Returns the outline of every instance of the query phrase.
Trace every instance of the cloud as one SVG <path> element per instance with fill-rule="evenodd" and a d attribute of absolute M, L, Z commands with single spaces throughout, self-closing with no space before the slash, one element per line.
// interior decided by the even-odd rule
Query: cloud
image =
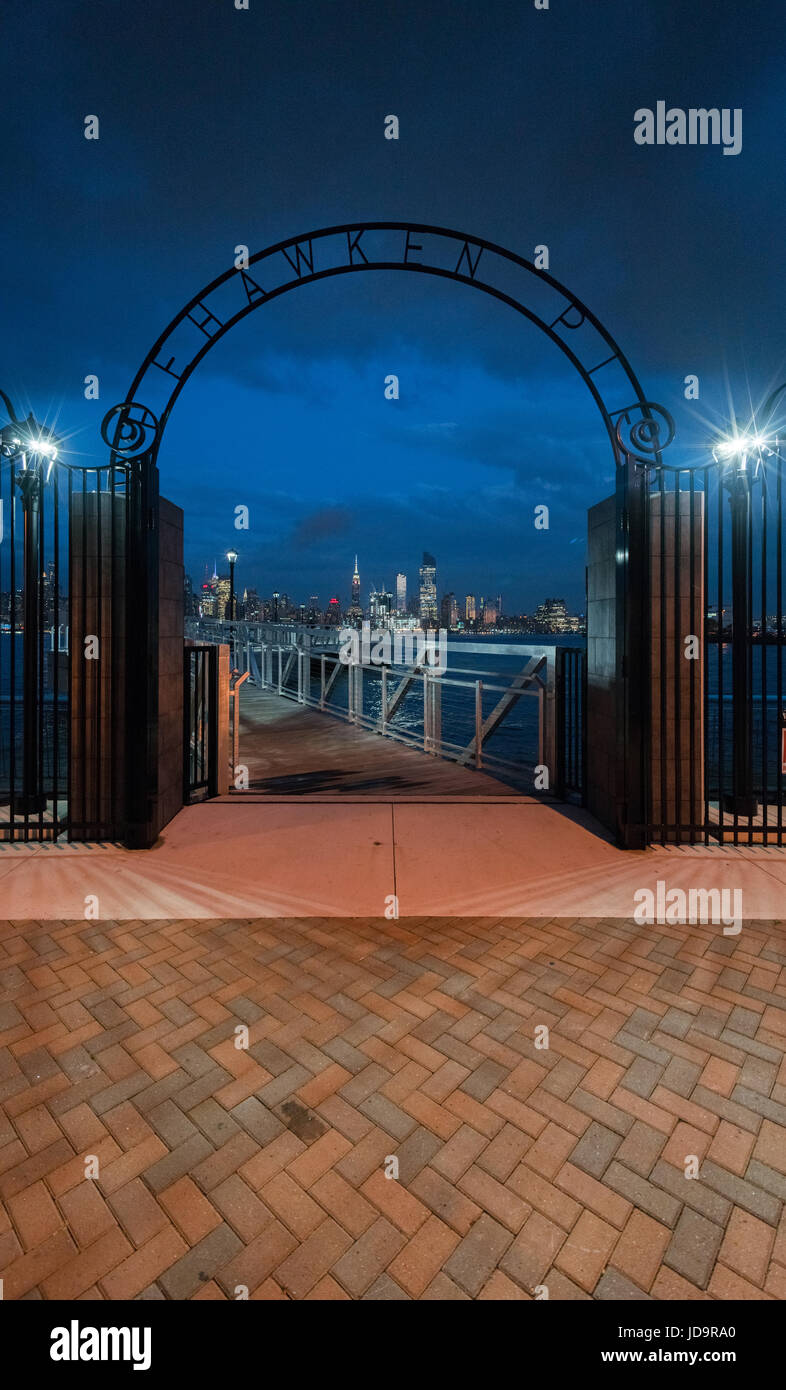
<path fill-rule="evenodd" d="M 350 508 L 330 506 L 321 508 L 301 520 L 293 530 L 289 543 L 296 547 L 305 548 L 327 539 L 333 540 L 349 531 L 354 523 L 354 517 Z"/>

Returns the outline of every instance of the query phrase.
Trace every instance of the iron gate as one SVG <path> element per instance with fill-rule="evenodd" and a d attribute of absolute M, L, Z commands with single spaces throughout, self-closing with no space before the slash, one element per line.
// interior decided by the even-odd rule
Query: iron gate
<path fill-rule="evenodd" d="M 24 456 L 0 457 L 0 841 L 124 839 L 128 827 L 125 773 L 131 732 L 126 699 L 128 608 L 134 602 L 134 587 L 128 576 L 129 469 L 119 461 L 91 469 L 57 463 L 35 470 Z"/>
<path fill-rule="evenodd" d="M 554 790 L 558 798 L 577 800 L 583 805 L 586 793 L 586 724 L 587 654 L 583 648 L 558 647 L 556 651 L 555 700 L 557 781 Z"/>
<path fill-rule="evenodd" d="M 786 704 L 784 683 L 783 468 L 777 452 L 756 450 L 732 452 L 702 468 L 653 470 L 648 486 L 651 636 L 647 679 L 651 690 L 650 841 L 784 845 L 784 782 L 786 778 Z"/>
<path fill-rule="evenodd" d="M 218 646 L 203 644 L 187 646 L 184 651 L 184 779 L 183 796 L 185 804 L 217 795 L 218 767 Z"/>

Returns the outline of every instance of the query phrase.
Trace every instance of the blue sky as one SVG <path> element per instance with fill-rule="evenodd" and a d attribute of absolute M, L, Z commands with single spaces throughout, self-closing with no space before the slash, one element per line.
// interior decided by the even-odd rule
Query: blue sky
<path fill-rule="evenodd" d="M 739 410 L 785 376 L 782 251 L 786 119 L 780 93 L 785 45 L 780 7 L 769 1 L 602 0 L 559 0 L 543 13 L 524 0 L 252 2 L 248 12 L 236 12 L 230 0 L 42 0 L 6 0 L 1 38 L 23 80 L 0 110 L 7 202 L 1 232 L 0 297 L 4 310 L 1 383 L 17 402 L 59 421 L 75 460 L 102 458 L 99 428 L 103 412 L 123 397 L 150 344 L 187 299 L 231 264 L 237 243 L 256 250 L 297 232 L 358 219 L 410 219 L 456 227 L 529 256 L 537 244 L 549 245 L 552 272 L 590 306 L 628 353 L 650 396 L 675 411 L 681 457 L 697 458 L 726 410 L 727 381 Z M 212 350 L 178 401 L 159 454 L 162 492 L 186 508 L 186 563 L 197 582 L 205 565 L 236 541 L 239 585 L 348 599 L 352 559 L 358 551 L 364 585 L 391 584 L 398 567 L 414 576 L 423 548 L 437 555 L 439 590 L 503 593 L 508 610 L 529 610 L 548 593 L 582 606 L 586 509 L 614 486 L 608 441 L 586 388 L 554 347 L 506 308 L 454 285 L 391 273 L 339 278 L 261 307 Z M 633 142 L 633 111 L 662 99 L 673 105 L 742 107 L 743 151 L 730 159 L 717 148 L 642 148 Z M 549 533 L 534 531 L 533 507 L 545 501 L 552 509 Z M 100 377 L 100 401 L 84 401 L 83 378 L 92 371 Z M 383 139 L 383 119 L 393 111 L 402 123 L 398 142 Z M 682 400 L 683 377 L 699 373 L 700 401 Z M 250 506 L 250 532 L 231 529 L 236 504 Z M 400 400 L 384 400 L 383 378 L 393 371 L 401 381 Z M 83 140 L 84 116 L 100 116 L 101 140 Z"/>

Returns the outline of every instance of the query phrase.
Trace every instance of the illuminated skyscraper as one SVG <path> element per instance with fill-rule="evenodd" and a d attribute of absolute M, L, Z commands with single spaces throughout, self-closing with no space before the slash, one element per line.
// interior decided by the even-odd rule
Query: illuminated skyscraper
<path fill-rule="evenodd" d="M 467 622 L 471 622 L 475 621 L 476 615 L 476 604 L 474 595 L 467 595 L 465 602 L 465 619 Z"/>
<path fill-rule="evenodd" d="M 372 590 L 370 597 L 370 620 L 372 628 L 383 629 L 390 626 L 393 599 L 391 594 L 385 590 L 380 591 Z"/>
<path fill-rule="evenodd" d="M 458 622 L 458 605 L 454 592 L 450 592 L 444 595 L 441 604 L 441 625 L 447 629 L 455 628 Z"/>
<path fill-rule="evenodd" d="M 396 611 L 400 614 L 405 614 L 407 610 L 407 582 L 406 575 L 402 573 L 398 573 L 396 577 Z"/>
<path fill-rule="evenodd" d="M 356 556 L 351 588 L 351 601 L 350 606 L 344 615 L 347 622 L 350 626 L 358 627 L 363 619 L 363 610 L 360 599 L 360 578 L 358 569 L 357 554 Z"/>
<path fill-rule="evenodd" d="M 438 611 L 436 581 L 436 560 L 430 553 L 424 551 L 422 564 L 419 571 L 420 581 L 420 617 L 422 625 L 426 627 L 436 627 L 438 619 Z"/>

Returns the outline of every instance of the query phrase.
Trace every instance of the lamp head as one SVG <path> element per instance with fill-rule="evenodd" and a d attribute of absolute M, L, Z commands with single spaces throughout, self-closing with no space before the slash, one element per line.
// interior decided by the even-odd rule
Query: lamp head
<path fill-rule="evenodd" d="M 42 462 L 46 461 L 48 465 L 47 478 L 58 455 L 58 450 L 53 430 L 39 424 L 31 413 L 24 422 L 14 419 L 0 429 L 0 455 L 11 458 L 22 457 L 24 469 L 28 467 L 29 458 L 34 468 Z"/>
<path fill-rule="evenodd" d="M 234 565 L 238 558 L 237 552 L 233 550 L 228 550 L 226 557 L 230 565 Z"/>

